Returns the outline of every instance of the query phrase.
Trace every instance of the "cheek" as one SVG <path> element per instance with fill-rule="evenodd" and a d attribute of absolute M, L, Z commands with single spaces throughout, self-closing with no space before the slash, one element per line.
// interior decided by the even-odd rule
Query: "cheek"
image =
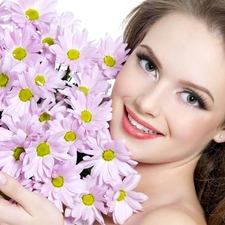
<path fill-rule="evenodd" d="M 175 139 L 180 141 L 182 144 L 187 145 L 194 146 L 202 150 L 213 138 L 215 134 L 215 130 L 216 124 L 212 124 L 212 122 L 199 116 L 189 116 L 190 118 L 185 113 L 181 113 L 182 117 L 179 117 L 179 115 L 174 116 L 174 120 L 170 120 L 171 133 L 171 137 L 175 138 Z"/>
<path fill-rule="evenodd" d="M 128 77 L 126 75 L 126 71 L 124 70 L 122 71 L 121 71 L 117 77 L 112 90 L 112 99 L 116 98 L 117 97 L 121 97 L 127 95 L 129 93 L 130 85 L 130 81 Z"/>
<path fill-rule="evenodd" d="M 142 79 L 140 75 L 136 69 L 134 67 L 133 69 L 127 68 L 124 67 L 120 72 L 118 76 L 117 77 L 112 90 L 112 97 L 116 96 L 123 97 L 121 96 L 128 97 L 136 97 L 146 89 L 145 86 L 147 85 L 149 86 L 146 80 Z"/>

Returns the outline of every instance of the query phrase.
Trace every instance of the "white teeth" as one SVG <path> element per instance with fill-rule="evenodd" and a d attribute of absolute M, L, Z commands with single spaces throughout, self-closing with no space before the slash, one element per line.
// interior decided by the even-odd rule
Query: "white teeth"
<path fill-rule="evenodd" d="M 139 129 L 143 129 L 143 126 L 137 123 L 136 127 Z"/>
<path fill-rule="evenodd" d="M 148 131 L 149 133 L 149 129 L 148 129 L 144 127 L 143 126 L 143 131 L 147 133 Z"/>
<path fill-rule="evenodd" d="M 143 131 L 147 133 L 153 134 L 157 134 L 158 133 L 154 131 L 149 129 L 146 127 L 140 124 L 135 120 L 128 114 L 128 118 L 131 124 L 134 126 L 138 129 Z"/>

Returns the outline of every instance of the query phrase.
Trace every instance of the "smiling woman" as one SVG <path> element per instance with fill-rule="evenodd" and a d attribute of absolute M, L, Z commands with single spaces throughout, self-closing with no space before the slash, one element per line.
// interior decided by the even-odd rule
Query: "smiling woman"
<path fill-rule="evenodd" d="M 70 194 L 57 191 L 66 183 L 73 182 L 76 178 L 71 179 L 73 171 L 65 168 L 63 164 L 58 164 L 49 184 L 44 186 L 50 192 L 53 187 L 55 200 L 63 198 L 63 208 L 68 204 L 74 205 L 73 209 L 67 207 L 64 215 L 75 217 L 66 221 L 70 225 L 80 223 L 87 225 L 98 224 L 110 225 L 115 223 L 129 225 L 224 225 L 225 209 L 225 80 L 225 1 L 217 0 L 145 0 L 128 14 L 124 34 L 124 38 L 129 54 L 118 74 L 110 97 L 112 101 L 112 118 L 109 123 L 105 121 L 99 122 L 98 117 L 106 117 L 107 104 L 100 110 L 96 110 L 102 101 L 97 94 L 93 99 L 88 96 L 89 90 L 82 88 L 85 92 L 72 92 L 72 97 L 63 103 L 70 103 L 68 112 L 75 112 L 76 121 L 70 126 L 72 117 L 61 115 L 65 125 L 72 129 L 62 138 L 67 141 L 76 139 L 72 127 L 82 124 L 80 136 L 84 136 L 84 132 L 90 134 L 97 132 L 100 136 L 88 138 L 88 147 L 95 150 L 92 154 L 90 149 L 84 149 L 87 155 L 78 167 L 84 165 L 91 169 L 92 175 L 98 173 L 97 181 L 105 194 L 101 196 L 100 189 L 92 186 L 93 180 L 87 175 L 87 186 L 80 185 L 83 192 L 80 199 L 74 198 L 68 203 Z M 64 221 L 61 212 L 48 201 L 40 196 L 25 189 L 10 176 L 0 172 L 0 187 L 2 192 L 20 204 L 14 205 L 0 198 L 0 224 L 19 225 L 39 224 L 46 225 L 62 225 Z M 65 156 L 59 151 L 67 146 L 59 147 L 52 138 L 48 145 L 55 148 L 51 153 L 46 142 L 41 142 L 37 149 L 38 156 L 47 155 L 50 161 L 56 153 L 58 161 Z M 50 47 L 55 57 L 65 62 L 57 46 L 71 45 L 73 35 L 71 29 L 66 33 L 66 38 L 60 37 L 56 44 Z M 31 165 L 35 164 L 40 172 L 36 178 L 41 179 L 49 171 L 43 157 L 33 162 L 24 156 L 23 160 Z M 66 64 L 74 70 L 85 67 L 87 62 L 81 63 L 84 67 L 73 62 L 78 54 L 73 51 L 68 53 Z M 97 13 L 94 9 L 98 1 L 82 1 L 91 11 L 86 11 L 88 20 L 94 20 Z M 135 173 L 133 168 L 129 167 L 131 173 L 127 174 L 127 165 L 136 165 L 135 169 L 141 176 L 132 177 Z M 108 56 L 103 63 L 109 67 L 116 63 Z M 14 158 L 19 158 L 23 153 L 23 149 L 16 149 Z M 96 29 L 102 23 L 95 21 L 91 28 L 101 35 Z M 111 136 L 115 140 L 109 143 L 107 140 L 108 124 Z M 108 21 L 111 14 L 101 14 L 102 21 Z M 77 184 L 70 191 L 76 192 L 79 188 Z M 101 6 L 112 10 L 104 1 Z M 99 133 L 99 126 L 103 126 L 105 132 Z M 31 167 L 26 167 L 26 173 L 30 173 Z M 119 144 L 125 140 L 126 147 Z M 95 76 L 95 67 L 90 75 Z M 104 220 L 98 209 L 102 209 Z M 53 130 L 60 128 L 56 123 Z M 119 174 L 123 174 L 124 178 L 120 180 Z M 112 18 L 118 13 L 116 8 Z M 87 102 L 90 108 L 84 109 Z M 122 162 L 126 157 L 128 164 Z M 32 155 L 31 148 L 28 148 L 28 152 Z M 141 197 L 136 193 L 144 193 Z M 21 86 L 26 82 L 21 81 Z M 127 146 L 130 151 L 125 151 Z M 102 198 L 104 203 L 99 203 Z M 95 202 L 97 207 L 92 207 Z M 103 152 L 101 146 L 105 146 Z M 79 97 L 74 99 L 74 95 Z"/>

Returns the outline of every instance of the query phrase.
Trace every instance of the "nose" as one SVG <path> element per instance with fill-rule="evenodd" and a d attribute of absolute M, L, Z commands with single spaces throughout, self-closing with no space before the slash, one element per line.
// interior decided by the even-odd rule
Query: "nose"
<path fill-rule="evenodd" d="M 165 106 L 167 102 L 168 99 L 167 98 L 168 94 L 166 90 L 167 90 L 167 85 L 169 85 L 165 82 L 162 82 L 158 81 L 155 85 L 147 88 L 137 97 L 136 102 L 138 109 L 142 114 L 147 114 L 152 116 L 153 117 L 159 117 L 162 112 L 163 106 Z"/>

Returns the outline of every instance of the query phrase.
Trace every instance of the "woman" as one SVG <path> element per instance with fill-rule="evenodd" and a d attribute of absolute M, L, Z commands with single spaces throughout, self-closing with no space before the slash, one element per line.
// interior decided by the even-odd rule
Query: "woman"
<path fill-rule="evenodd" d="M 167 224 L 179 225 L 188 225 L 223 224 L 223 218 L 225 214 L 225 196 L 223 182 L 225 175 L 224 171 L 225 113 L 225 56 L 224 52 L 225 28 L 225 1 L 221 0 L 146 0 L 131 12 L 125 32 L 124 39 L 131 50 L 131 54 L 117 78 L 112 92 L 113 108 L 113 118 L 110 124 L 110 131 L 114 139 L 124 137 L 133 159 L 139 162 L 135 169 L 143 176 L 136 190 L 145 193 L 149 199 L 143 205 L 143 212 L 134 215 L 124 223 L 128 225 Z M 0 173 L 1 191 L 17 201 L 20 205 L 16 206 L 2 200 L 0 206 L 0 224 L 43 224 L 63 224 L 63 220 L 59 211 L 47 200 L 22 188 L 17 182 L 8 176 Z M 105 218 L 106 224 L 113 224 L 110 218 Z"/>

